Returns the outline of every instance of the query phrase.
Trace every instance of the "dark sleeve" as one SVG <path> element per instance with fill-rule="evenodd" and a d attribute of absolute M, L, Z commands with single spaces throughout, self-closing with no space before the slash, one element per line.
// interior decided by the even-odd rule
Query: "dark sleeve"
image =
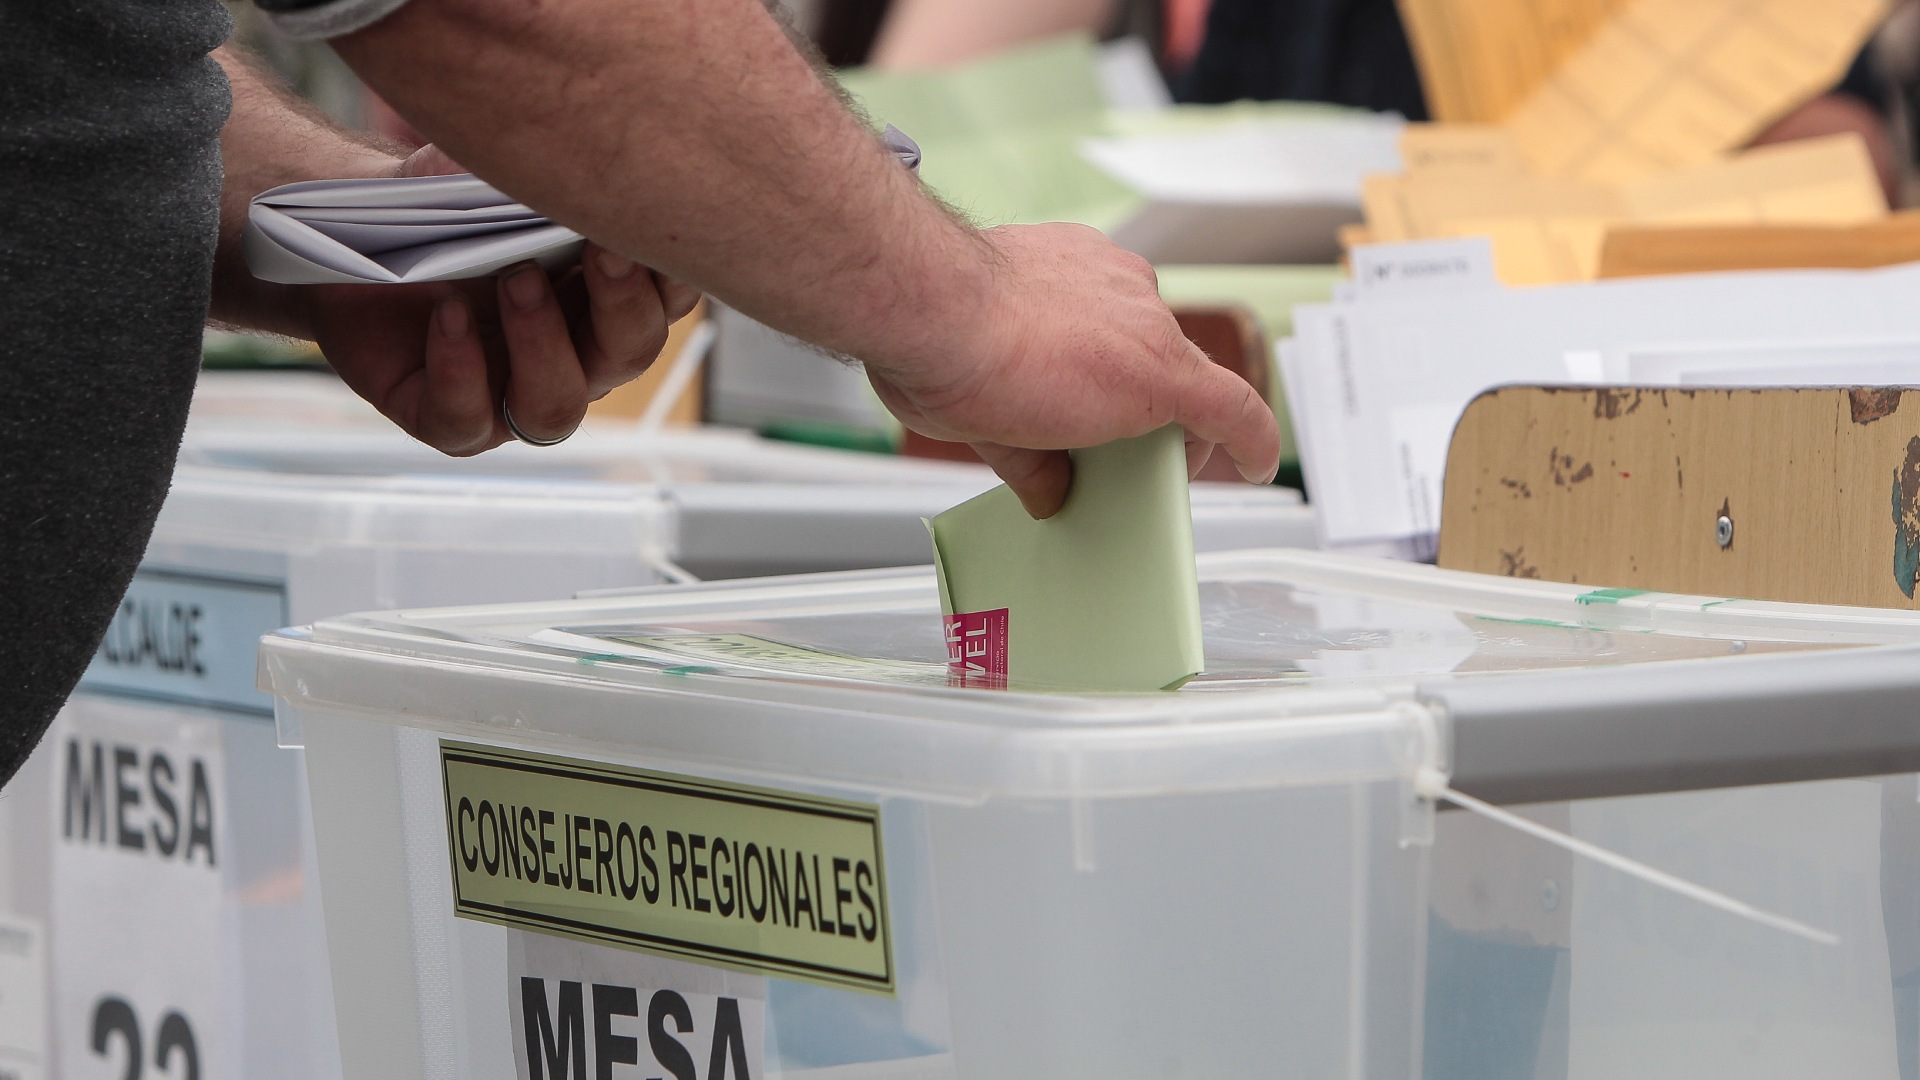
<path fill-rule="evenodd" d="M 159 4 L 130 0 L 63 0 L 53 4 L 0 4 L 0 169 L 0 199 L 8 208 L 6 243 L 0 246 L 0 583 L 0 785 L 17 770 L 86 668 L 138 564 L 170 478 L 198 366 L 217 230 L 221 169 L 217 135 L 229 109 L 227 80 L 209 54 L 231 29 L 225 10 L 212 0 Z"/>
<path fill-rule="evenodd" d="M 1175 80 L 1175 97 L 1183 102 L 1220 103 L 1243 99 L 1314 101 L 1398 112 L 1412 120 L 1425 120 L 1428 114 L 1411 48 L 1393 0 L 1213 0 L 1201 50 L 1190 68 Z"/>
<path fill-rule="evenodd" d="M 1869 49 L 1861 50 L 1838 85 L 1831 92 L 1854 97 L 1885 117 L 1887 110 L 1886 94 L 1882 82 L 1874 72 Z"/>

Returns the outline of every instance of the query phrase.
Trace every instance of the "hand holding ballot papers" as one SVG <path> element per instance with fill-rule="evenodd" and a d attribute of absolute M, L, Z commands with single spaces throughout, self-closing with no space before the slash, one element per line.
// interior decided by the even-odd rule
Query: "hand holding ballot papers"
<path fill-rule="evenodd" d="M 563 439 L 579 425 L 587 404 L 641 374 L 659 353 L 669 325 L 690 311 L 699 294 L 551 222 L 477 179 L 433 145 L 402 159 L 339 147 L 325 153 L 332 132 L 292 130 L 264 123 L 260 138 L 293 140 L 348 177 L 283 184 L 255 196 L 231 246 L 244 252 L 251 274 L 215 314 L 238 322 L 268 312 L 280 319 L 273 328 L 315 341 L 345 382 L 408 433 L 451 455 L 475 454 L 519 436 L 541 441 Z M 234 123 L 248 126 L 257 119 L 247 104 L 270 92 L 257 73 L 229 56 L 229 77 L 242 106 Z M 244 158 L 229 164 L 230 182 L 245 184 L 254 173 Z"/>
<path fill-rule="evenodd" d="M 486 276 L 529 260 L 552 272 L 577 262 L 586 238 L 511 199 L 429 146 L 412 156 L 396 176 L 303 181 L 276 187 L 253 197 L 242 241 L 252 275 L 267 281 L 291 284 L 392 284 L 452 281 Z M 912 171 L 919 166 L 920 150 L 912 139 L 889 124 L 881 138 L 900 163 Z"/>

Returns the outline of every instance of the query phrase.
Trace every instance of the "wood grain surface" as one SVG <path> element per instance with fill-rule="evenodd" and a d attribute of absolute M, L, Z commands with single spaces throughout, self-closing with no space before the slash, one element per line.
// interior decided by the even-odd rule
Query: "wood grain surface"
<path fill-rule="evenodd" d="M 1486 392 L 1470 404 L 1455 431 L 1446 468 L 1439 563 L 1449 568 L 1613 587 L 1801 602 L 1913 608 L 1920 557 L 1920 388 L 1834 388 L 1736 389 L 1507 387 Z M 1722 515 L 1732 523 L 1731 541 L 1722 547 L 1715 530 Z"/>

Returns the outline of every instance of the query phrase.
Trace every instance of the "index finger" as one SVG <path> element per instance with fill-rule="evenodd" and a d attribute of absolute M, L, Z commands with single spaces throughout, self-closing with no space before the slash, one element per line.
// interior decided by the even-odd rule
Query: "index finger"
<path fill-rule="evenodd" d="M 1279 424 L 1270 406 L 1249 383 L 1231 371 L 1212 362 L 1197 346 L 1189 345 L 1187 370 L 1176 392 L 1173 420 L 1202 441 L 1214 443 L 1231 457 L 1243 478 L 1255 484 L 1270 484 L 1278 473 L 1280 448 Z"/>

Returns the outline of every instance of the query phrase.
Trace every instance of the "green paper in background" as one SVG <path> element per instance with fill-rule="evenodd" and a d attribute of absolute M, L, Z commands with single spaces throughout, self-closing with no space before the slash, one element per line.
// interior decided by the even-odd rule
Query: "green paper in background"
<path fill-rule="evenodd" d="M 841 82 L 876 124 L 892 123 L 913 137 L 924 150 L 921 176 L 934 191 L 981 225 L 1070 221 L 1110 230 L 1146 205 L 1139 194 L 1086 161 L 1078 149 L 1083 138 L 1106 135 L 1158 135 L 1253 120 L 1350 116 L 1357 110 L 1309 103 L 1243 102 L 1218 106 L 1183 105 L 1161 110 L 1117 111 L 1106 109 L 1098 73 L 1097 48 L 1090 39 L 1070 36 L 1019 48 L 961 66 L 929 71 L 895 72 L 855 69 L 838 73 Z M 1255 312 L 1272 343 L 1290 334 L 1293 305 L 1330 299 L 1337 268 L 1305 266 L 1160 266 L 1161 294 L 1172 304 L 1243 304 Z M 1282 463 L 1297 463 L 1298 456 L 1277 371 L 1270 380 L 1269 399 L 1282 423 Z"/>
<path fill-rule="evenodd" d="M 1050 520 L 1031 520 L 1009 487 L 1000 486 L 930 520 L 945 613 L 1008 610 L 1008 684 L 1017 689 L 1066 689 L 1086 691 L 1145 691 L 1176 687 L 1204 669 L 1183 430 L 1175 426 L 1145 436 L 1074 452 L 1074 484 L 1065 506 Z"/>
<path fill-rule="evenodd" d="M 933 70 L 885 72 L 864 68 L 839 71 L 836 78 L 878 127 L 891 123 L 912 137 L 924 151 L 920 174 L 930 188 L 981 225 L 1070 221 L 1110 230 L 1137 213 L 1147 200 L 1080 156 L 1080 141 L 1091 136 L 1176 134 L 1241 121 L 1324 118 L 1365 114 L 1364 110 L 1297 102 L 1241 102 L 1220 106 L 1182 105 L 1160 110 L 1120 111 L 1107 109 L 1098 72 L 1098 48 L 1088 37 L 1068 36 L 1019 47 L 967 64 Z"/>
<path fill-rule="evenodd" d="M 1156 267 L 1161 295 L 1170 304 L 1192 305 L 1238 303 L 1248 308 L 1256 316 L 1270 344 L 1292 335 L 1292 312 L 1296 305 L 1327 302 L 1332 298 L 1333 286 L 1346 275 L 1336 266 L 1233 265 L 1164 265 Z"/>
<path fill-rule="evenodd" d="M 1066 37 L 1012 50 L 964 66 L 927 71 L 889 72 L 861 69 L 839 72 L 839 80 L 877 125 L 894 124 L 923 147 L 921 175 L 931 189 L 982 225 L 1071 221 L 1109 229 L 1133 214 L 1144 201 L 1133 191 L 1080 157 L 1081 138 L 1106 133 L 1106 111 L 1097 72 L 1096 46 L 1084 37 Z"/>
<path fill-rule="evenodd" d="M 1293 333 L 1292 313 L 1295 305 L 1330 301 L 1334 284 L 1345 276 L 1334 266 L 1270 266 L 1224 265 L 1216 266 L 1156 266 L 1161 296 L 1172 305 L 1239 304 L 1249 309 L 1259 321 L 1270 347 Z M 1283 465 L 1298 463 L 1298 451 L 1282 382 L 1272 354 L 1267 357 L 1269 365 L 1268 400 L 1278 418 L 1282 436 L 1281 459 Z"/>

